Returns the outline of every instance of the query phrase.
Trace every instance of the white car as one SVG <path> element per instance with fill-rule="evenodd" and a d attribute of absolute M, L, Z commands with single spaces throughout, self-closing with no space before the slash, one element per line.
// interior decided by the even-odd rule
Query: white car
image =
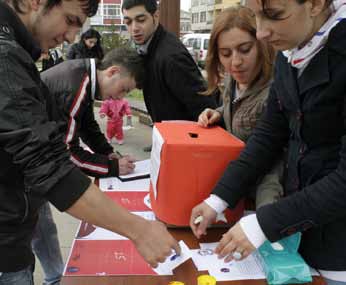
<path fill-rule="evenodd" d="M 195 33 L 193 34 L 187 34 L 182 37 L 182 42 L 185 46 L 195 61 L 200 67 L 204 68 L 209 44 L 210 34 L 202 33 Z"/>

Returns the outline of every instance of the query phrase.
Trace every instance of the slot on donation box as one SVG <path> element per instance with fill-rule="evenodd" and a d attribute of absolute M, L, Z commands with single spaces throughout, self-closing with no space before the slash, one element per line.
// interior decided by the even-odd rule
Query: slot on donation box
<path fill-rule="evenodd" d="M 219 179 L 220 179 L 229 162 L 237 158 L 244 147 L 244 143 L 240 140 L 219 127 L 204 128 L 199 126 L 195 123 L 164 122 L 162 123 L 155 123 L 153 130 L 153 137 L 151 157 L 151 171 L 150 194 L 151 206 L 157 218 L 169 225 L 180 226 L 188 226 L 192 208 L 207 198 Z M 243 213 L 244 205 L 243 201 L 240 201 L 235 209 L 225 211 L 227 223 L 233 223 L 240 219 Z"/>

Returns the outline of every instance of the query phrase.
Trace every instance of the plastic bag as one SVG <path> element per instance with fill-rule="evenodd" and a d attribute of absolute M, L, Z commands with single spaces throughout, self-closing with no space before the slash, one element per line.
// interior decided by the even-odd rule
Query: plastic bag
<path fill-rule="evenodd" d="M 263 266 L 266 276 L 268 284 L 273 285 L 281 284 L 304 283 L 311 282 L 312 279 L 309 267 L 297 251 L 300 243 L 301 233 L 297 233 L 293 235 L 274 243 L 267 241 L 258 249 L 258 254 Z"/>

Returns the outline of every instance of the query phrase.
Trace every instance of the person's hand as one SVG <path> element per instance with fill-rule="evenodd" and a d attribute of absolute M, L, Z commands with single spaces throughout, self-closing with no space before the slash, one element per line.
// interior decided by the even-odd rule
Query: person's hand
<path fill-rule="evenodd" d="M 190 226 L 195 236 L 199 239 L 202 235 L 206 235 L 206 231 L 208 226 L 212 223 L 215 222 L 217 216 L 217 212 L 204 202 L 202 202 L 202 203 L 196 206 L 192 209 L 192 211 L 190 219 Z M 198 216 L 202 216 L 202 221 L 196 224 L 195 221 Z"/>
<path fill-rule="evenodd" d="M 100 116 L 100 118 L 103 118 L 101 119 L 105 118 L 106 115 L 103 113 L 101 113 Z"/>
<path fill-rule="evenodd" d="M 176 253 L 176 254 L 180 255 L 181 251 L 180 247 L 178 243 L 170 234 L 163 223 L 156 221 L 146 221 L 146 224 L 143 226 L 142 231 L 138 237 L 133 240 L 136 247 L 139 252 L 150 265 L 155 268 L 159 262 L 164 262 L 167 257 L 172 254 L 173 249 Z"/>
<path fill-rule="evenodd" d="M 120 154 L 114 153 L 112 153 L 108 155 L 108 157 L 110 160 L 114 160 L 119 159 L 123 156 L 118 155 Z"/>
<path fill-rule="evenodd" d="M 220 121 L 221 117 L 220 111 L 219 113 L 218 111 L 208 108 L 207 108 L 199 115 L 198 120 L 198 124 L 203 127 L 207 127 L 216 123 Z"/>
<path fill-rule="evenodd" d="M 119 173 L 119 175 L 125 175 L 129 174 L 133 172 L 135 168 L 135 164 L 134 163 L 136 160 L 132 157 L 128 155 L 127 155 L 120 158 L 118 159 Z"/>
<path fill-rule="evenodd" d="M 223 258 L 226 257 L 225 262 L 228 262 L 234 259 L 233 253 L 237 252 L 241 254 L 241 258 L 237 258 L 236 260 L 241 260 L 245 258 L 249 255 L 256 249 L 248 239 L 243 230 L 239 222 L 231 228 L 228 232 L 224 234 L 219 244 L 215 249 L 215 253 L 218 254 L 219 258 Z"/>

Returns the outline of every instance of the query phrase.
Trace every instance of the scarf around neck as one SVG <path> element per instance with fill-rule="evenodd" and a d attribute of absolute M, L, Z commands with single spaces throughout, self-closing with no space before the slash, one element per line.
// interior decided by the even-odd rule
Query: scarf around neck
<path fill-rule="evenodd" d="M 314 56 L 324 47 L 328 39 L 330 31 L 338 24 L 341 20 L 346 19 L 346 0 L 337 0 L 333 2 L 334 10 L 329 18 L 316 34 L 315 33 L 311 40 L 307 43 L 301 48 L 296 48 L 289 50 L 284 51 L 283 53 L 291 65 L 299 70 L 304 70 Z"/>

